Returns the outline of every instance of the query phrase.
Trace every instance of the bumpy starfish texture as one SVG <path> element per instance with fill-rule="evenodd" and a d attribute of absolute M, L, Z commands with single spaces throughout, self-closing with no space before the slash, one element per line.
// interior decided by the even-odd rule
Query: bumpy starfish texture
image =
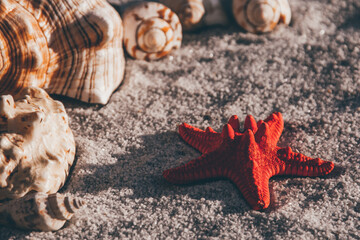
<path fill-rule="evenodd" d="M 163 172 L 163 177 L 168 181 L 175 184 L 184 184 L 206 179 L 215 178 L 227 178 L 234 182 L 252 208 L 256 210 L 266 209 L 270 203 L 269 180 L 272 176 L 279 175 L 306 176 L 312 177 L 325 175 L 329 173 L 333 170 L 334 166 L 332 162 L 322 160 L 319 158 L 311 158 L 299 153 L 293 152 L 290 147 L 281 148 L 276 145 L 283 130 L 284 125 L 281 113 L 274 113 L 266 119 L 256 122 L 254 118 L 250 115 L 246 117 L 244 125 L 244 132 L 240 132 L 240 125 L 237 115 L 232 116 L 228 122 L 223 128 L 222 133 L 218 133 L 209 127 L 204 131 L 191 126 L 185 123 L 179 126 L 179 131 L 180 135 L 185 141 L 198 150 L 203 153 L 200 157 L 191 161 L 186 164 Z"/>

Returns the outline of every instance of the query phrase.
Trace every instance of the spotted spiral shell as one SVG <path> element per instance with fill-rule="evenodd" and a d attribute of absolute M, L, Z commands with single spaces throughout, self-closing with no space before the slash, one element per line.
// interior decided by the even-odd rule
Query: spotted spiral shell
<path fill-rule="evenodd" d="M 55 231 L 59 229 L 64 225 L 66 221 L 71 219 L 74 213 L 84 205 L 84 201 L 74 197 L 56 193 L 52 194 L 48 194 L 40 192 L 32 192 L 21 198 L 0 204 L 0 224 L 15 226 L 19 228 L 32 230 L 45 231 Z"/>
<path fill-rule="evenodd" d="M 183 30 L 188 31 L 195 30 L 201 27 L 207 26 L 218 25 L 228 25 L 228 18 L 224 10 L 222 0 L 160 0 L 160 2 L 172 9 L 179 17 L 182 25 Z"/>
<path fill-rule="evenodd" d="M 246 30 L 250 32 L 256 33 L 267 32 L 272 31 L 278 23 L 278 22 L 282 22 L 288 25 L 291 19 L 291 12 L 288 0 L 233 0 L 233 13 L 236 20 L 238 24 Z"/>
<path fill-rule="evenodd" d="M 123 78 L 125 61 L 122 47 L 123 31 L 122 21 L 119 15 L 106 1 L 100 0 L 39 0 L 35 1 L 21 0 L 1 0 L 0 5 L 0 62 L 0 94 L 16 94 L 26 87 L 35 86 L 45 88 L 48 93 L 64 95 L 87 102 L 105 104 L 114 90 L 118 87 Z"/>
<path fill-rule="evenodd" d="M 49 193 L 55 193 L 62 187 L 67 177 L 75 157 L 75 143 L 73 135 L 68 123 L 68 117 L 61 102 L 52 100 L 49 96 L 43 89 L 32 87 L 23 89 L 15 99 L 10 95 L 6 95 L 0 96 L 0 200 L 14 199 L 22 197 L 29 192 L 34 191 Z"/>
<path fill-rule="evenodd" d="M 124 43 L 126 51 L 134 58 L 144 60 L 152 60 L 161 58 L 169 54 L 172 50 L 180 47 L 182 39 L 182 28 L 177 15 L 168 8 L 160 3 L 150 2 L 143 2 L 130 7 L 124 11 L 123 17 L 124 23 Z"/>

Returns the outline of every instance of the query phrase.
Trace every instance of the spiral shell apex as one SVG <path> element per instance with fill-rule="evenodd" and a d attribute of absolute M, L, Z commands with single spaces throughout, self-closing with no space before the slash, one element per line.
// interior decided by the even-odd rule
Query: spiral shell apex
<path fill-rule="evenodd" d="M 63 95 L 86 102 L 106 104 L 112 93 L 119 85 L 124 77 L 125 61 L 122 45 L 123 35 L 123 28 L 120 16 L 106 1 L 96 0 L 65 0 L 61 1 L 47 0 L 28 1 L 20 0 L 2 0 L 0 6 L 0 94 L 16 94 L 24 88 L 33 86 L 44 88 L 48 93 Z"/>
<path fill-rule="evenodd" d="M 272 31 L 278 23 L 278 22 L 282 22 L 288 25 L 291 19 L 291 12 L 289 4 L 287 0 L 233 0 L 233 13 L 236 20 L 238 24 L 246 30 L 250 32 L 256 33 L 267 32 Z"/>
<path fill-rule="evenodd" d="M 74 213 L 84 205 L 84 201 L 70 196 L 63 195 L 58 193 L 50 194 L 49 195 L 41 192 L 36 193 L 32 192 L 21 198 L 7 202 L 0 206 L 0 224 L 15 226 L 24 229 L 43 231 L 55 231 L 59 229 L 64 225 L 66 221 L 71 219 Z"/>
<path fill-rule="evenodd" d="M 182 30 L 180 22 L 176 14 L 162 4 L 153 2 L 144 2 L 131 7 L 125 10 L 123 15 L 124 25 L 124 44 L 127 51 L 133 58 L 144 60 L 153 60 L 161 58 L 170 53 L 172 49 L 176 49 L 181 46 L 182 36 Z"/>

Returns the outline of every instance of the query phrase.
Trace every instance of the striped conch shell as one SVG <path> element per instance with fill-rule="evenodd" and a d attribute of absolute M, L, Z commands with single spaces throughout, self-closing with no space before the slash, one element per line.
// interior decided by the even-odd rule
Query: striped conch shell
<path fill-rule="evenodd" d="M 70 196 L 63 195 L 58 193 L 50 194 L 49 195 L 41 192 L 32 192 L 21 198 L 0 204 L 0 224 L 15 226 L 19 228 L 32 230 L 45 231 L 55 231 L 59 229 L 64 225 L 66 221 L 71 219 L 73 215 L 80 207 L 84 205 L 84 201 Z"/>
<path fill-rule="evenodd" d="M 105 0 L 39 0 L 35 1 L 21 0 L 1 0 L 0 6 L 0 94 L 16 94 L 26 87 L 35 86 L 46 89 L 48 93 L 63 95 L 86 102 L 106 104 L 112 93 L 119 85 L 123 79 L 125 59 L 122 47 L 123 31 L 122 21 L 119 15 Z"/>
<path fill-rule="evenodd" d="M 238 24 L 246 30 L 250 32 L 255 33 L 267 32 L 272 31 L 279 22 L 284 22 L 287 26 L 290 22 L 291 18 L 291 10 L 289 5 L 288 0 L 233 0 L 233 13 L 236 20 Z"/>
<path fill-rule="evenodd" d="M 228 25 L 228 19 L 224 10 L 222 0 L 160 0 L 160 2 L 172 9 L 179 17 L 184 31 L 189 31 L 194 30 L 204 26 L 221 25 Z"/>
<path fill-rule="evenodd" d="M 67 177 L 75 156 L 75 144 L 73 135 L 68 124 L 68 117 L 61 102 L 52 100 L 49 96 L 43 89 L 32 87 L 23 89 L 15 100 L 11 95 L 6 95 L 0 96 L 0 200 L 14 199 L 22 197 L 30 191 L 35 191 L 49 193 L 55 193 L 62 187 Z"/>
<path fill-rule="evenodd" d="M 143 2 L 130 7 L 124 11 L 123 17 L 124 25 L 124 43 L 126 51 L 134 58 L 144 60 L 152 60 L 161 58 L 169 54 L 172 50 L 180 47 L 182 39 L 182 28 L 177 15 L 168 8 L 160 3 L 150 2 Z"/>

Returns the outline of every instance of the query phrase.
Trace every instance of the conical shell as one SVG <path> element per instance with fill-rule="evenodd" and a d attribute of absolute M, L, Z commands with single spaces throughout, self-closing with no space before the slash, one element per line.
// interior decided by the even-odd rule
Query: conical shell
<path fill-rule="evenodd" d="M 84 205 L 83 201 L 77 198 L 56 193 L 54 194 L 47 194 L 39 192 L 37 193 L 32 192 L 22 198 L 7 202 L 0 206 L 0 224 L 15 226 L 19 228 L 32 230 L 45 231 L 55 231 L 59 229 L 64 225 L 66 221 L 71 219 L 74 213 Z"/>
<path fill-rule="evenodd" d="M 188 31 L 194 30 L 204 26 L 221 25 L 228 25 L 228 19 L 224 10 L 222 0 L 160 0 L 160 2 L 172 9 L 179 16 L 182 26 L 183 30 Z"/>
<path fill-rule="evenodd" d="M 15 100 L 11 95 L 4 95 L 0 97 L 0 200 L 19 198 L 31 191 L 35 191 L 49 193 L 55 193 L 62 187 L 67 177 L 75 156 L 75 144 L 73 135 L 68 124 L 68 117 L 65 111 L 63 104 L 50 98 L 48 94 L 43 90 L 39 88 L 32 87 L 23 89 Z"/>
<path fill-rule="evenodd" d="M 236 20 L 238 24 L 246 30 L 250 32 L 256 33 L 267 32 L 272 31 L 278 23 L 278 22 L 282 22 L 288 25 L 291 19 L 291 12 L 289 4 L 287 0 L 233 0 L 233 13 Z"/>
<path fill-rule="evenodd" d="M 114 90 L 118 87 L 123 78 L 125 61 L 122 47 L 123 31 L 122 21 L 119 15 L 106 1 L 98 0 L 40 0 L 36 1 L 18 0 L 5 0 L 0 2 L 0 42 L 1 46 L 0 53 L 0 94 L 16 94 L 23 88 L 29 86 L 42 87 L 52 94 L 60 94 L 87 102 L 105 104 Z"/>
<path fill-rule="evenodd" d="M 125 10 L 123 15 L 124 25 L 124 43 L 126 51 L 134 58 L 144 60 L 152 60 L 161 58 L 169 54 L 172 50 L 180 47 L 182 39 L 182 28 L 177 15 L 168 8 L 160 3 L 150 2 L 144 2 L 131 7 Z"/>

